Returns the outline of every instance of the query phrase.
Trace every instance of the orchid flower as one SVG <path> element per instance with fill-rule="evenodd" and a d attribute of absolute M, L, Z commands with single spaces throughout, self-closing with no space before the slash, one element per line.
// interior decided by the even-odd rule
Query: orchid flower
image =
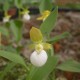
<path fill-rule="evenodd" d="M 50 11 L 48 10 L 44 11 L 42 14 L 42 16 L 38 17 L 37 20 L 43 20 L 43 21 L 50 15 Z"/>
<path fill-rule="evenodd" d="M 3 17 L 3 21 L 4 23 L 9 22 L 11 16 L 6 13 L 8 12 L 5 12 L 5 16 Z"/>
<path fill-rule="evenodd" d="M 40 30 L 34 27 L 32 27 L 32 29 L 30 31 L 30 38 L 35 45 L 34 48 L 35 49 L 34 52 L 33 51 L 30 57 L 30 60 L 33 65 L 37 67 L 41 67 L 42 66 L 46 63 L 48 58 L 47 54 L 46 49 L 48 49 L 52 46 L 48 43 L 43 42 L 43 36 Z"/>
<path fill-rule="evenodd" d="M 23 15 L 22 18 L 24 22 L 27 21 L 31 20 L 30 19 L 29 10 L 25 10 L 25 9 L 20 13 Z"/>

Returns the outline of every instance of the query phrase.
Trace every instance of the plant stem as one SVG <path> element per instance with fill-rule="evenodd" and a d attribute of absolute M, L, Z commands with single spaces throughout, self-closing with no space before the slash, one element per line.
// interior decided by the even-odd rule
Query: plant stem
<path fill-rule="evenodd" d="M 1 48 L 1 31 L 0 33 L 0 50 Z"/>

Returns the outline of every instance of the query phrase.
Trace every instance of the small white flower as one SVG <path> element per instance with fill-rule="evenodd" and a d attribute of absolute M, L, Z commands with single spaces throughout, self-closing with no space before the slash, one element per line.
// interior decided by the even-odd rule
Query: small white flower
<path fill-rule="evenodd" d="M 30 19 L 30 15 L 27 13 L 26 12 L 23 16 L 23 21 L 29 21 Z"/>
<path fill-rule="evenodd" d="M 8 17 L 4 17 L 3 20 L 4 23 L 9 22 L 9 18 Z"/>
<path fill-rule="evenodd" d="M 37 51 L 35 51 L 31 54 L 30 59 L 31 62 L 34 66 L 39 67 L 43 66 L 46 62 L 48 57 L 46 52 L 43 50 L 38 53 Z"/>

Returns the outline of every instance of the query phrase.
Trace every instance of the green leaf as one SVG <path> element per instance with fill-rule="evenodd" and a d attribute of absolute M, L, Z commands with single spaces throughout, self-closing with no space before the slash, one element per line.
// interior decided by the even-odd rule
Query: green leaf
<path fill-rule="evenodd" d="M 72 60 L 68 60 L 66 61 L 65 61 L 59 65 L 58 64 L 57 69 L 59 69 L 65 71 L 75 72 L 79 72 L 80 74 L 80 63 L 76 61 Z"/>
<path fill-rule="evenodd" d="M 61 34 L 52 38 L 46 42 L 52 43 L 51 44 L 56 42 L 60 40 L 69 36 L 70 35 L 69 32 L 65 32 Z"/>
<path fill-rule="evenodd" d="M 4 76 L 17 64 L 15 63 L 11 62 L 13 63 L 8 63 L 7 65 L 2 72 L 0 76 L 0 80 L 3 80 Z"/>
<path fill-rule="evenodd" d="M 21 56 L 17 54 L 11 52 L 0 50 L 0 56 L 5 58 L 15 63 L 21 64 L 22 65 L 26 68 L 27 68 L 25 62 Z"/>
<path fill-rule="evenodd" d="M 36 67 L 32 67 L 31 71 L 28 77 L 29 79 L 27 80 L 42 80 L 48 76 L 56 67 L 56 66 L 58 63 L 58 57 L 56 56 L 51 56 L 49 52 L 48 60 L 47 63 L 43 66 L 39 68 Z"/>
<path fill-rule="evenodd" d="M 8 10 L 10 6 L 9 2 L 6 0 L 5 0 L 3 8 L 4 11 L 8 11 Z"/>
<path fill-rule="evenodd" d="M 4 36 L 9 37 L 9 33 L 8 29 L 7 29 L 4 27 L 0 27 L 0 31 Z"/>
<path fill-rule="evenodd" d="M 15 5 L 17 8 L 21 8 L 22 4 L 21 6 L 22 3 L 22 0 L 14 0 Z"/>
<path fill-rule="evenodd" d="M 18 20 L 14 20 L 16 21 L 11 21 L 10 23 L 10 27 L 13 33 L 15 41 L 17 42 L 21 40 L 22 36 L 22 22 Z"/>
<path fill-rule="evenodd" d="M 41 0 L 40 6 L 39 7 L 40 13 L 42 13 L 46 10 L 47 10 L 51 11 L 52 7 L 52 5 L 51 0 Z"/>
<path fill-rule="evenodd" d="M 13 46 L 9 45 L 6 46 L 2 45 L 0 46 L 1 50 L 9 51 L 10 52 L 17 53 L 17 51 Z"/>
<path fill-rule="evenodd" d="M 57 19 L 58 13 L 58 8 L 57 6 L 54 10 L 54 11 L 51 12 L 51 13 L 43 23 L 41 24 L 40 29 L 42 31 L 43 35 L 49 35 L 52 30 L 55 26 L 55 23 Z"/>

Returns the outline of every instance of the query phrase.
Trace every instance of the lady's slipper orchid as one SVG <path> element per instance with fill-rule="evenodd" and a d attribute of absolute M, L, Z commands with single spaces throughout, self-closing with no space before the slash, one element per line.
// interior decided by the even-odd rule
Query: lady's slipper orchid
<path fill-rule="evenodd" d="M 45 49 L 48 49 L 49 49 L 51 45 L 47 43 L 45 43 L 41 42 L 43 41 L 43 37 L 41 31 L 38 29 L 34 27 L 32 27 L 32 29 L 30 31 L 30 37 L 33 42 L 34 42 L 35 46 L 34 45 L 35 51 L 31 54 L 30 59 L 31 62 L 34 66 L 39 67 L 43 66 L 46 62 L 48 57 L 46 52 Z M 47 48 L 45 48 L 45 47 L 46 47 Z"/>
<path fill-rule="evenodd" d="M 23 16 L 23 20 L 26 21 L 30 20 L 30 15 L 27 13 L 26 12 Z"/>
<path fill-rule="evenodd" d="M 4 23 L 9 22 L 11 16 L 6 13 L 8 12 L 5 12 L 5 18 L 4 16 L 3 21 Z"/>
<path fill-rule="evenodd" d="M 23 15 L 23 21 L 29 21 L 30 19 L 29 11 L 28 10 L 24 10 L 24 11 L 20 13 Z"/>
<path fill-rule="evenodd" d="M 37 20 L 43 20 L 43 21 L 50 15 L 50 11 L 48 10 L 47 10 L 43 12 L 41 17 L 38 17 Z"/>

